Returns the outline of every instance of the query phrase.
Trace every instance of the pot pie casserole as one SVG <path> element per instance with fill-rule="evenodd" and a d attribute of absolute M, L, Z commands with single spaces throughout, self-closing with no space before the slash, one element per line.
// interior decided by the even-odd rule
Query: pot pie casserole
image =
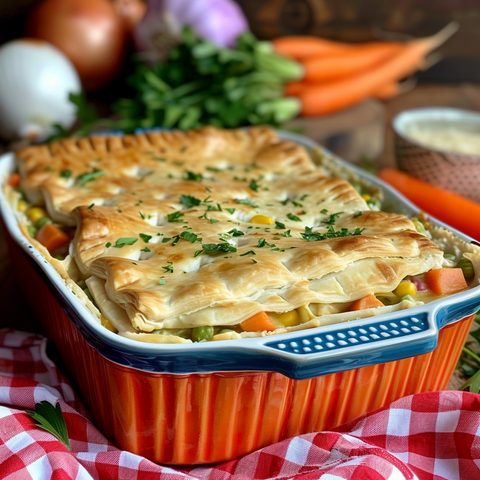
<path fill-rule="evenodd" d="M 22 149 L 16 153 L 18 170 L 5 185 L 7 196 L 17 214 L 22 231 L 61 275 L 70 289 L 85 303 L 97 320 L 110 330 L 128 338 L 157 343 L 185 343 L 276 334 L 352 320 L 409 308 L 479 284 L 480 248 L 455 237 L 451 232 L 400 214 L 381 212 L 378 200 L 346 179 L 343 170 L 325 156 L 318 167 L 303 146 L 279 139 L 271 128 L 257 127 L 246 130 L 224 130 L 208 127 L 193 131 L 160 131 L 137 135 L 73 138 Z"/>

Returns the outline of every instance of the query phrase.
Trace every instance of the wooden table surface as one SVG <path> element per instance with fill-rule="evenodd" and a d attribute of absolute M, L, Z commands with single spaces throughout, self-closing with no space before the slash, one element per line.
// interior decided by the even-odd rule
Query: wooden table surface
<path fill-rule="evenodd" d="M 418 85 L 411 91 L 393 99 L 385 103 L 384 119 L 385 133 L 383 150 L 375 160 L 380 166 L 395 166 L 395 160 L 393 150 L 393 134 L 389 125 L 393 116 L 404 109 L 427 106 L 447 106 L 480 111 L 480 85 L 464 83 L 466 84 L 447 85 L 437 84 L 432 85 L 424 84 Z M 15 266 L 10 261 L 4 233 L 0 227 L 0 328 L 4 327 L 38 333 L 42 332 L 34 316 L 27 307 L 17 284 Z M 459 386 L 461 379 L 453 378 L 448 388 L 454 388 Z M 348 120 L 349 112 L 342 112 L 343 118 Z M 323 118 L 323 122 L 329 122 Z"/>

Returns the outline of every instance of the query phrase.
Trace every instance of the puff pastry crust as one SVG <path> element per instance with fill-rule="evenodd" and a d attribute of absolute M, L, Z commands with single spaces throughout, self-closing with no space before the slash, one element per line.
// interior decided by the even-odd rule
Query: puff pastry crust
<path fill-rule="evenodd" d="M 96 137 L 65 140 L 17 152 L 23 188 L 31 202 L 44 202 L 51 217 L 62 224 L 76 226 L 71 252 L 82 274 L 98 287 L 110 317 L 119 331 L 130 337 L 137 332 L 186 328 L 204 325 L 235 325 L 261 311 L 281 313 L 307 305 L 347 303 L 372 293 L 391 292 L 405 276 L 419 274 L 442 266 L 443 253 L 436 244 L 420 233 L 406 216 L 371 210 L 365 201 L 347 180 L 332 176 L 314 165 L 305 149 L 289 141 L 280 140 L 272 129 L 262 127 L 228 131 L 208 127 L 187 133 L 162 131 L 138 135 Z M 251 223 L 256 215 L 272 218 L 273 224 Z"/>

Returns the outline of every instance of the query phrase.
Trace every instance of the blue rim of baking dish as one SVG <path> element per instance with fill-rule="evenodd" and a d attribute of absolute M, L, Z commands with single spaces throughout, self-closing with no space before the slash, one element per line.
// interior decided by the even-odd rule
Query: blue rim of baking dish
<path fill-rule="evenodd" d="M 66 286 L 63 280 L 50 263 L 32 246 L 21 232 L 17 220 L 1 190 L 0 198 L 0 213 L 8 232 L 57 299 L 86 341 L 107 359 L 121 365 L 150 372 L 176 374 L 203 374 L 217 372 L 275 371 L 294 379 L 306 379 L 357 368 L 399 360 L 431 352 L 437 346 L 439 330 L 446 325 L 460 320 L 476 312 L 480 306 L 480 286 L 418 307 L 349 322 L 265 337 L 186 344 L 151 344 L 125 338 L 107 330 L 93 317 L 86 307 Z M 355 166 L 343 161 L 305 137 L 287 132 L 278 132 L 281 138 L 294 141 L 309 149 L 318 149 L 375 186 L 382 188 L 387 206 L 396 206 L 398 212 L 416 215 L 420 212 L 415 206 L 380 180 Z M 0 157 L 0 179 L 4 180 L 14 167 L 14 155 L 10 153 Z M 434 224 L 448 228 L 463 240 L 477 242 L 441 222 L 432 219 Z"/>

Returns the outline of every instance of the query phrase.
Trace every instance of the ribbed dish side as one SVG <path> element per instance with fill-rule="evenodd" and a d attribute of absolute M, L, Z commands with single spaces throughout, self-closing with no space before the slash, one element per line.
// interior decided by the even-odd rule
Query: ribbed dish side
<path fill-rule="evenodd" d="M 48 336 L 55 342 L 66 367 L 76 381 L 98 427 L 120 448 L 139 454 L 159 463 L 178 464 L 211 463 L 231 459 L 294 435 L 333 428 L 371 410 L 379 408 L 405 395 L 445 388 L 454 369 L 470 326 L 473 316 L 443 328 L 440 332 L 438 346 L 434 352 L 394 362 L 356 369 L 306 380 L 293 380 L 275 372 L 236 372 L 182 375 L 160 374 L 136 370 L 113 363 L 105 358 L 86 342 L 60 306 L 53 295 L 16 245 L 9 245 L 15 264 L 24 269 L 21 283 Z"/>

